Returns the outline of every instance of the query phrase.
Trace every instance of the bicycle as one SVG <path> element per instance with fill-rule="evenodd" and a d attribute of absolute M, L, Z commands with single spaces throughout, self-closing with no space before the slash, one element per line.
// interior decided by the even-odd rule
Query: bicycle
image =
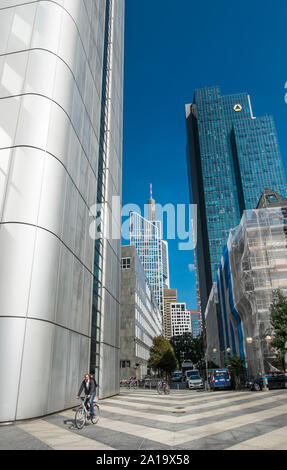
<path fill-rule="evenodd" d="M 137 389 L 138 387 L 138 382 L 137 380 L 134 380 L 130 381 L 129 385 L 129 389 Z"/>
<path fill-rule="evenodd" d="M 170 387 L 168 383 L 164 381 L 159 381 L 157 385 L 157 391 L 160 396 L 163 392 L 166 395 L 170 394 Z"/>
<path fill-rule="evenodd" d="M 100 415 L 100 410 L 99 406 L 94 399 L 93 405 L 94 403 L 94 415 L 91 419 L 90 410 L 90 404 L 88 405 L 89 401 L 87 404 L 88 406 L 85 405 L 85 398 L 87 397 L 80 397 L 81 401 L 82 401 L 81 404 L 75 413 L 75 424 L 78 429 L 83 429 L 88 419 L 89 421 L 89 418 L 94 425 L 98 423 Z"/>

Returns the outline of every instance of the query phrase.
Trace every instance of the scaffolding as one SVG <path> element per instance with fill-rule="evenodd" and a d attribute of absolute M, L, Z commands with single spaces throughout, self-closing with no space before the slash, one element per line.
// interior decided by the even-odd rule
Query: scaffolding
<path fill-rule="evenodd" d="M 266 364 L 274 359 L 274 353 L 262 338 L 271 330 L 270 319 L 270 307 L 276 290 L 279 289 L 287 296 L 287 209 L 282 207 L 269 208 L 250 210 L 244 212 L 240 225 L 231 231 L 228 242 L 228 247 L 230 263 L 233 295 L 236 309 L 242 320 L 245 337 L 249 336 L 253 338 L 253 358 L 257 365 L 253 364 L 254 370 L 259 364 L 262 374 L 266 369 Z"/>

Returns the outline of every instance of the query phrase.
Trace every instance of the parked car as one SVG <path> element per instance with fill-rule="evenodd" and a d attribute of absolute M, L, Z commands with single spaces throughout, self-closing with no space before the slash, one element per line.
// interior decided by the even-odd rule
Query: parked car
<path fill-rule="evenodd" d="M 209 374 L 209 383 L 211 390 L 215 391 L 217 389 L 230 389 L 232 388 L 232 384 L 230 372 L 229 372 L 228 368 L 223 368 L 221 369 L 212 369 Z"/>
<path fill-rule="evenodd" d="M 183 376 L 182 371 L 177 371 L 173 373 L 171 379 L 172 382 L 182 382 L 183 380 Z"/>
<path fill-rule="evenodd" d="M 287 388 L 287 375 L 282 373 L 277 373 L 279 374 L 274 374 L 266 376 L 267 382 L 267 386 L 269 390 L 274 389 L 280 389 Z M 248 380 L 247 383 L 247 387 L 251 390 L 256 391 L 260 391 L 264 388 L 263 387 L 264 378 L 261 376 L 253 380 Z"/>
<path fill-rule="evenodd" d="M 201 379 L 200 374 L 198 370 L 192 370 L 186 372 L 186 384 L 189 389 L 200 389 L 204 387 L 204 382 L 202 378 Z"/>

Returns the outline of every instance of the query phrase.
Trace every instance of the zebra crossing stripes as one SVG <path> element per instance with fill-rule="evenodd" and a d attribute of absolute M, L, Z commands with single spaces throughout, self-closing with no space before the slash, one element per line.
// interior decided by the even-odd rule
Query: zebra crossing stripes
<path fill-rule="evenodd" d="M 84 437 L 80 435 L 76 435 L 44 420 L 38 420 L 27 423 L 19 424 L 17 428 L 35 437 L 49 447 L 55 450 L 114 450 L 113 448 L 98 442 L 95 440 Z"/>
<path fill-rule="evenodd" d="M 112 411 L 113 406 L 118 408 L 120 406 L 124 414 L 126 409 L 132 413 L 133 409 L 139 409 L 138 416 L 144 413 L 167 412 L 172 412 L 177 409 L 176 405 L 171 404 L 166 401 L 165 404 L 150 402 L 145 405 L 142 401 L 138 402 L 122 400 L 118 399 L 109 399 L 109 401 L 105 403 L 105 409 L 108 411 Z M 249 395 L 243 395 L 243 393 L 224 399 L 224 410 L 231 409 L 233 410 L 247 408 L 255 404 L 260 404 L 263 397 L 258 396 L 258 394 Z M 186 405 L 183 407 L 185 412 L 189 411 L 199 412 L 202 417 L 207 410 L 213 410 L 213 414 L 215 413 L 222 414 L 222 409 L 217 395 L 213 395 L 213 399 L 200 402 L 198 401 L 192 404 Z M 261 403 L 274 403 L 274 396 L 269 396 Z"/>
<path fill-rule="evenodd" d="M 97 426 L 89 425 L 79 432 L 73 425 L 74 411 L 70 410 L 41 419 L 15 425 L 14 430 L 17 435 L 17 449 L 27 445 L 29 435 L 35 447 L 57 449 L 132 450 L 161 450 L 226 449 L 231 450 L 248 449 L 278 449 L 287 450 L 287 425 L 287 395 L 286 390 L 253 393 L 248 391 L 238 392 L 225 391 L 212 393 L 191 391 L 173 391 L 167 396 L 159 396 L 155 391 L 145 390 L 123 391 L 120 395 L 100 401 L 101 416 Z M 0 448 L 4 448 L 1 444 L 2 429 L 0 427 Z M 10 434 L 14 432 L 10 427 Z"/>

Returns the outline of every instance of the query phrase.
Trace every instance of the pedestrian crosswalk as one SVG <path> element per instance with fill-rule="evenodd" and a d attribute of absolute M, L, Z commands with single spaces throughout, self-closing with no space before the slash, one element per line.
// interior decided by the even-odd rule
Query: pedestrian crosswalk
<path fill-rule="evenodd" d="M 52 416 L 15 425 L 14 429 L 18 434 L 17 444 L 21 449 L 21 440 L 18 433 L 23 433 L 23 446 L 27 444 L 29 435 L 37 444 L 38 449 L 42 442 L 45 448 L 68 450 L 72 449 L 117 450 L 183 450 L 204 449 L 208 450 L 219 449 L 237 450 L 244 449 L 276 449 L 287 450 L 287 390 L 279 390 L 267 392 L 227 391 L 208 393 L 204 391 L 172 391 L 170 395 L 159 396 L 154 390 L 125 390 L 119 395 L 100 402 L 101 416 L 97 426 L 90 424 L 79 432 L 74 425 L 74 410 L 68 410 Z M 0 427 L 0 448 L 5 448 L 1 442 L 2 432 Z"/>
<path fill-rule="evenodd" d="M 46 444 L 51 448 L 55 450 L 112 450 L 112 448 L 96 441 L 79 435 L 74 434 L 44 420 L 37 420 L 32 422 L 18 425 L 18 428 L 31 435 Z"/>

